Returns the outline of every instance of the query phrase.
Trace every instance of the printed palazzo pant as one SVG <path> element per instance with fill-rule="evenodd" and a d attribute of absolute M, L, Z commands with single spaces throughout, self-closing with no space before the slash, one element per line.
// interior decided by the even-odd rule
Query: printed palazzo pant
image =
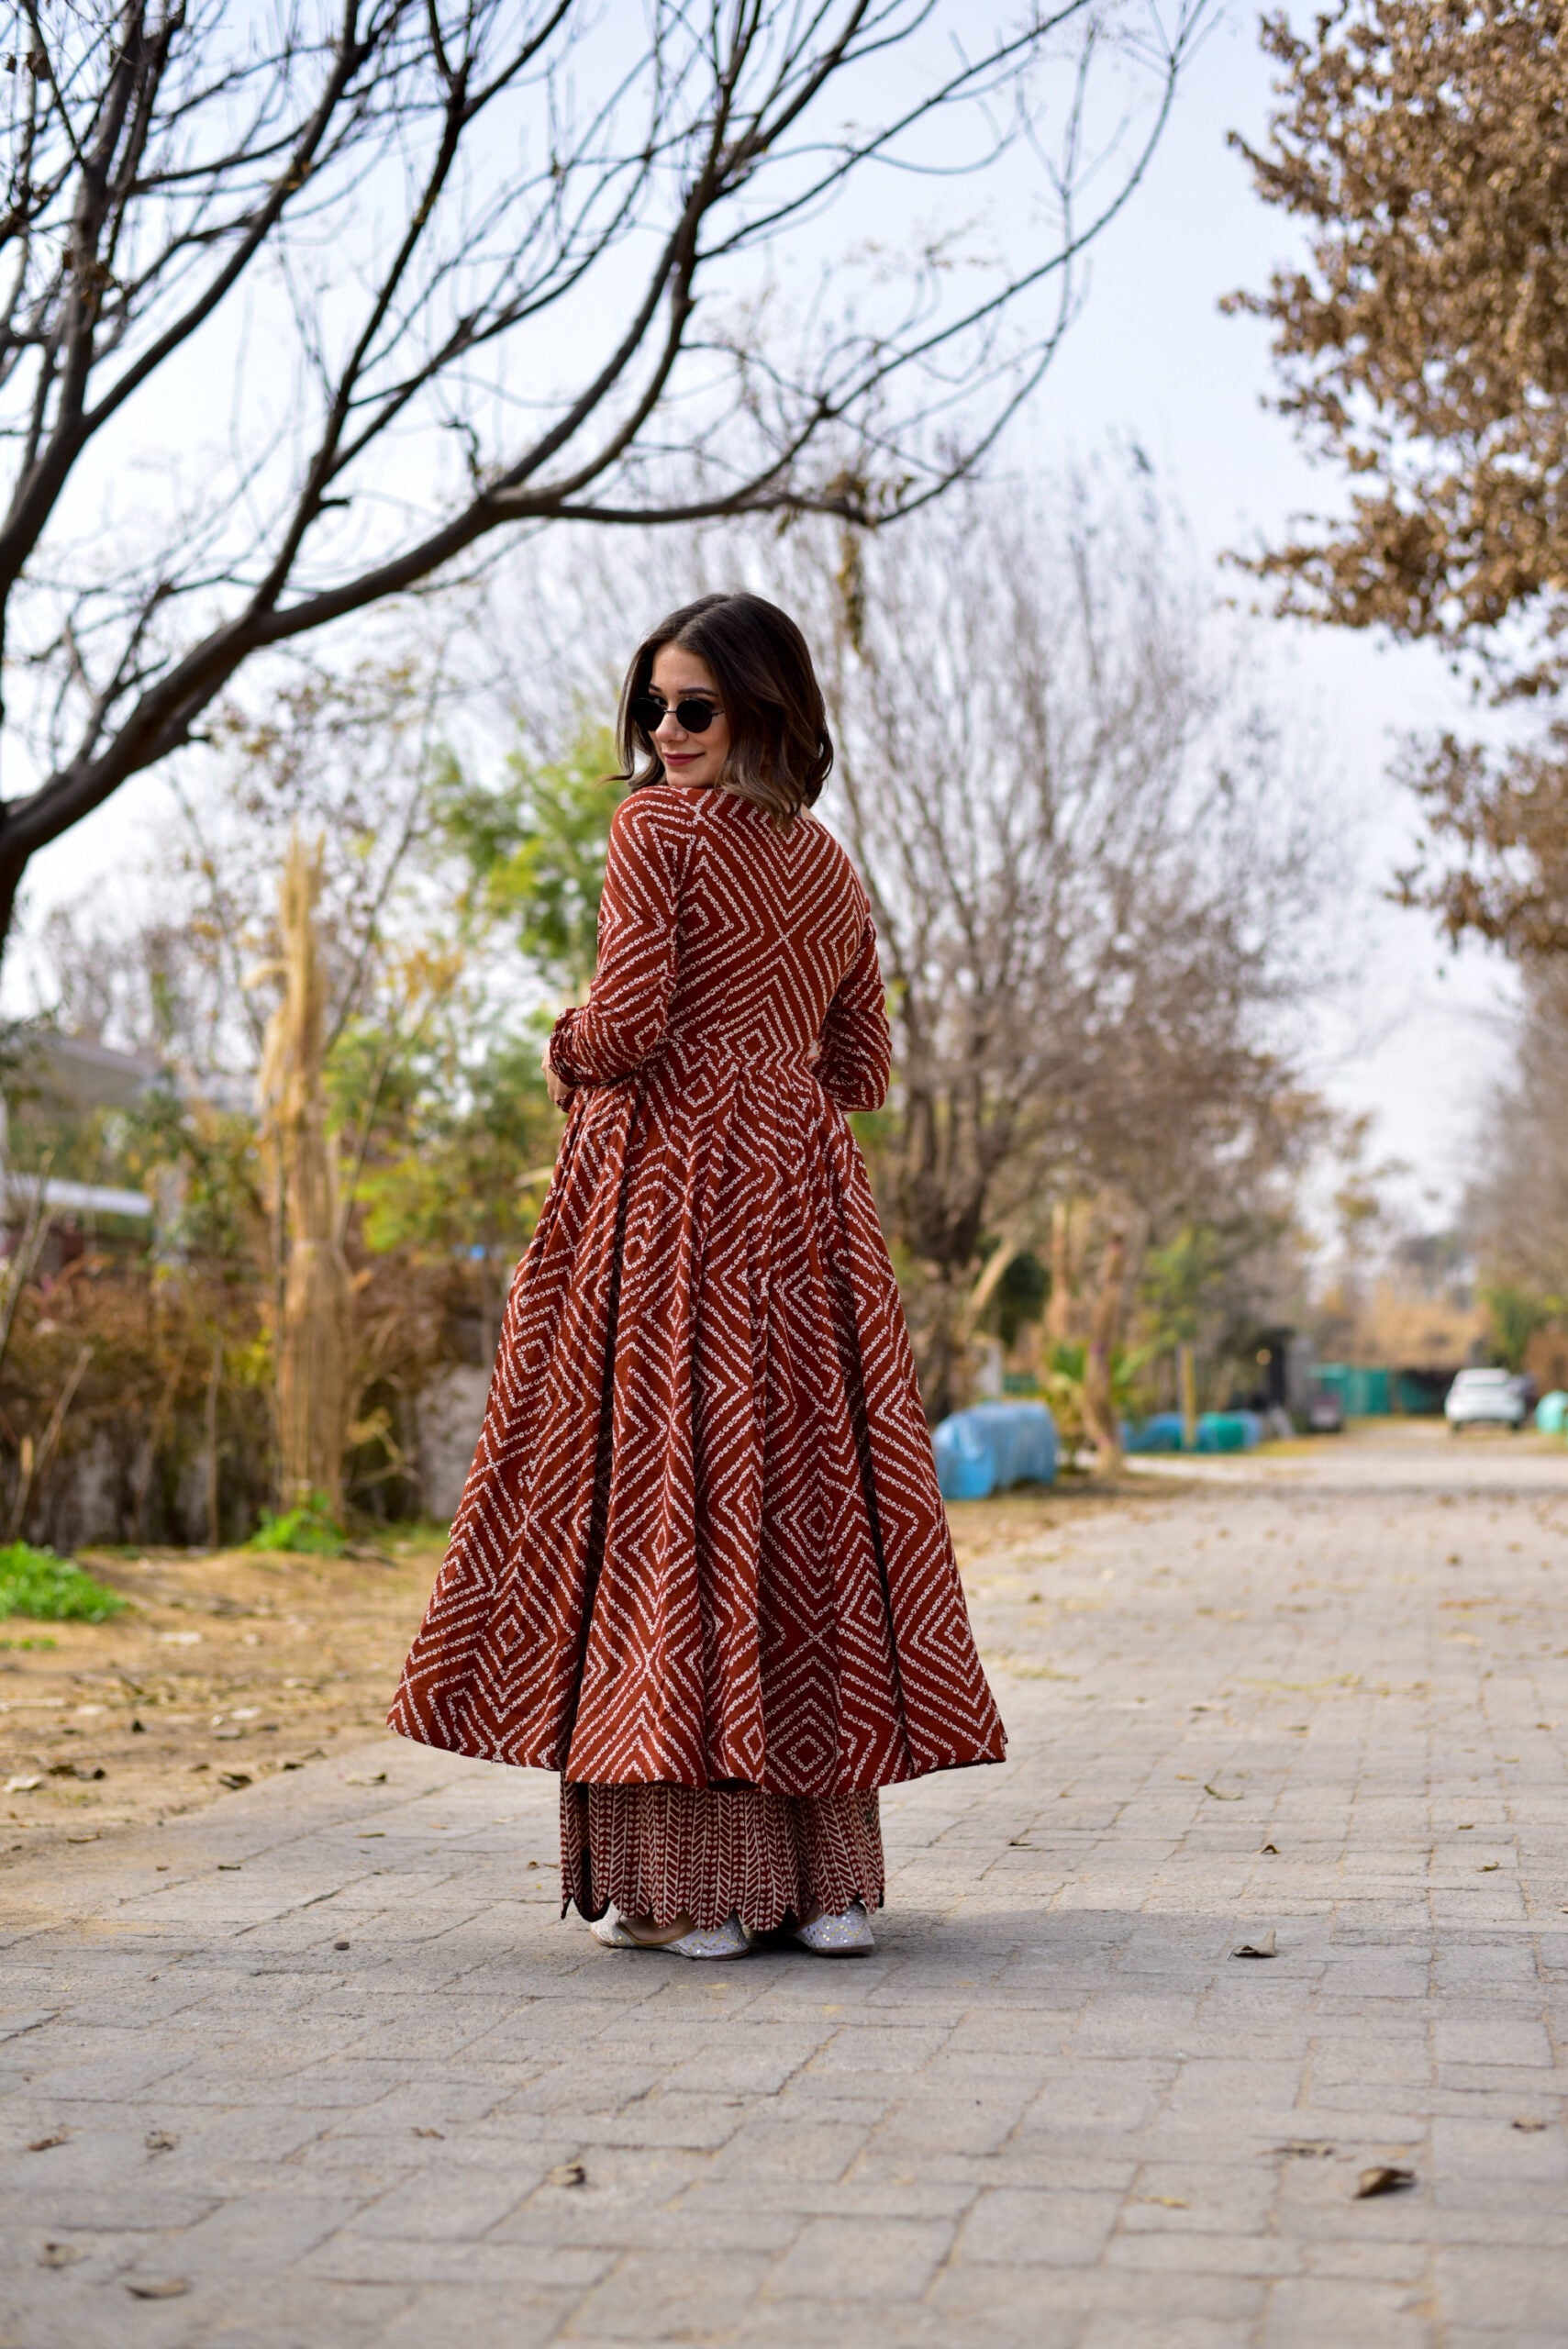
<path fill-rule="evenodd" d="M 796 1798 L 750 1787 L 694 1789 L 662 1784 L 593 1786 L 562 1779 L 562 1909 L 573 1903 L 584 1917 L 596 1920 L 612 1901 L 621 1914 L 665 1925 L 684 1913 L 701 1929 L 717 1929 L 735 1912 L 751 1932 L 762 1933 L 817 1910 L 839 1915 L 858 1897 L 872 1910 L 883 1905 L 884 1867 L 876 1791 Z"/>

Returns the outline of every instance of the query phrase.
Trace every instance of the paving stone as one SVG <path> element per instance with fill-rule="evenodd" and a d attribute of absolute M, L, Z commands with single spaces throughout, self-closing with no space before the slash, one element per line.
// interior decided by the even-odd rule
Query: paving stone
<path fill-rule="evenodd" d="M 1262 2349 L 1322 2349 L 1325 2343 L 1374 2342 L 1379 2349 L 1424 2349 L 1432 2339 L 1430 2302 L 1421 2291 L 1400 2285 L 1357 2279 L 1286 2278 L 1273 2288 L 1262 2336 Z"/>
<path fill-rule="evenodd" d="M 1000 2188 L 979 2197 L 966 2220 L 957 2247 L 957 2257 L 965 2262 L 996 2263 L 1011 2266 L 1043 2265 L 1056 2267 L 1096 2264 L 1121 2213 L 1124 2199 L 1119 2193 L 1054 2192 Z"/>
<path fill-rule="evenodd" d="M 842 2302 L 863 2301 L 881 2305 L 904 2299 L 917 2300 L 951 2246 L 954 2231 L 949 2222 L 859 2215 L 808 2220 L 770 2278 L 766 2289 L 769 2298 L 807 2297 Z"/>

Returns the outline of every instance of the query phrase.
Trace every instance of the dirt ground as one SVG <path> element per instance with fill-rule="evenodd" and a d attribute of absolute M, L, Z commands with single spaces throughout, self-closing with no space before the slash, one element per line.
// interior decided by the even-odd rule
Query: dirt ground
<path fill-rule="evenodd" d="M 401 1529 L 378 1545 L 336 1559 L 246 1552 L 151 1551 L 139 1556 L 85 1549 L 78 1562 L 131 1601 L 125 1614 L 101 1625 L 0 1620 L 0 1868 L 15 1854 L 94 1841 L 117 1828 L 180 1816 L 270 1775 L 328 1764 L 334 1742 L 379 1729 L 440 1559 L 444 1528 Z M 1188 1487 L 1175 1480 L 1126 1479 L 1114 1486 L 1080 1478 L 1051 1491 L 1020 1489 L 987 1502 L 956 1504 L 950 1512 L 965 1581 L 977 1589 L 991 1581 L 987 1561 L 1020 1542 L 1119 1501 L 1168 1507 Z"/>

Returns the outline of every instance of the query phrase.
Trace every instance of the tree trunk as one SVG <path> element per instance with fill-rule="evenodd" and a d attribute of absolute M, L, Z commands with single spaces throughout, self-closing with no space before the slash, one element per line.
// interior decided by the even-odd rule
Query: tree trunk
<path fill-rule="evenodd" d="M 1183 1341 L 1177 1346 L 1177 1363 L 1180 1405 L 1183 1422 L 1183 1446 L 1188 1453 L 1195 1451 L 1198 1416 L 1195 1350 L 1191 1341 Z"/>
<path fill-rule="evenodd" d="M 218 1410 L 223 1364 L 223 1344 L 221 1332 L 214 1338 L 213 1357 L 207 1385 L 205 1415 L 205 1480 L 208 1548 L 215 1552 L 221 1546 L 221 1522 L 218 1429 Z"/>
<path fill-rule="evenodd" d="M 1071 1200 L 1060 1199 L 1053 1206 L 1051 1219 L 1051 1286 L 1045 1319 L 1045 1335 L 1050 1345 L 1070 1342 L 1075 1333 L 1076 1315 Z"/>
<path fill-rule="evenodd" d="M 296 838 L 285 857 L 280 899 L 284 994 L 269 1027 L 262 1074 L 287 1239 L 277 1341 L 277 1399 L 281 1499 L 285 1509 L 321 1495 L 334 1517 L 340 1514 L 349 1380 L 350 1278 L 338 1234 L 336 1162 L 328 1133 L 324 1081 L 326 986 L 315 912 L 321 885 L 322 850 L 307 852 Z"/>
<path fill-rule="evenodd" d="M 966 1336 L 969 1315 L 968 1288 L 963 1277 L 934 1271 L 919 1301 L 917 1350 L 921 1395 L 928 1420 L 932 1426 L 970 1401 L 970 1352 Z"/>
<path fill-rule="evenodd" d="M 1120 1225 L 1113 1225 L 1106 1237 L 1097 1293 L 1094 1304 L 1084 1364 L 1084 1415 L 1089 1433 L 1095 1445 L 1101 1471 L 1113 1471 L 1120 1465 L 1122 1452 L 1119 1423 L 1114 1403 L 1112 1372 L 1115 1352 L 1119 1340 L 1126 1281 L 1126 1232 Z"/>
<path fill-rule="evenodd" d="M 27 866 L 27 856 L 7 856 L 0 849 L 0 961 L 3 961 L 10 941 L 21 884 Z M 0 842 L 4 841 L 5 818 L 0 814 Z"/>
<path fill-rule="evenodd" d="M 41 1488 L 58 1447 L 72 1401 L 94 1354 L 93 1345 L 83 1343 L 59 1393 L 41 1440 L 35 1452 L 30 1437 L 24 1437 L 20 1449 L 19 1474 L 6 1536 L 7 1542 L 17 1542 L 22 1536 L 29 1504 L 36 1491 Z"/>

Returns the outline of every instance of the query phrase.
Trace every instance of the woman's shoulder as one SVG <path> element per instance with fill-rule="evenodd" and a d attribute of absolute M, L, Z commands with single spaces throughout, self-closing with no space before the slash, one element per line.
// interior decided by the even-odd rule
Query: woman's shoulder
<path fill-rule="evenodd" d="M 701 796 L 694 790 L 661 782 L 643 785 L 629 790 L 615 808 L 611 829 L 624 843 L 644 839 L 651 845 L 659 839 L 684 835 L 689 829 L 695 811 L 690 804 Z"/>
<path fill-rule="evenodd" d="M 666 817 L 682 809 L 684 804 L 698 796 L 691 789 L 679 787 L 662 780 L 636 785 L 628 789 L 616 809 L 616 821 L 637 821 L 662 814 Z"/>

